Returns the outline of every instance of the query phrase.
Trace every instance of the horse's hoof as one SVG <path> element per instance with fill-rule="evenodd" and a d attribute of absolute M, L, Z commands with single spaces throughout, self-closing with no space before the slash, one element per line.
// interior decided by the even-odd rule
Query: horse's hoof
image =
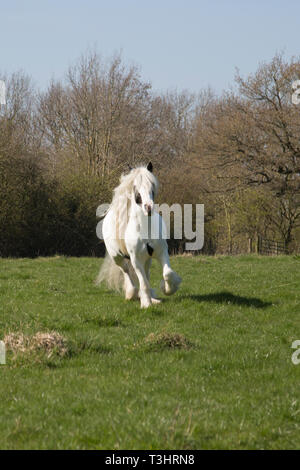
<path fill-rule="evenodd" d="M 161 303 L 161 299 L 153 298 L 151 298 L 151 303 L 154 304 L 160 304 Z"/>
<path fill-rule="evenodd" d="M 160 284 L 160 288 L 164 295 L 165 294 L 166 296 L 165 284 L 166 284 L 164 280 L 161 280 Z"/>
<path fill-rule="evenodd" d="M 182 281 L 181 277 L 174 271 L 170 270 L 164 277 L 164 280 L 173 286 L 179 287 L 179 286 Z"/>
<path fill-rule="evenodd" d="M 128 300 L 134 300 L 138 299 L 138 291 L 135 287 L 134 289 L 130 289 L 126 291 L 125 295 L 125 299 Z"/>
<path fill-rule="evenodd" d="M 160 286 L 161 289 L 165 295 L 171 295 L 175 293 L 177 291 L 182 280 L 179 275 L 175 272 L 174 271 L 170 271 L 164 276 L 164 280 L 161 281 Z"/>
<path fill-rule="evenodd" d="M 151 306 L 151 302 L 150 298 L 140 298 L 141 304 L 141 308 L 147 308 Z"/>

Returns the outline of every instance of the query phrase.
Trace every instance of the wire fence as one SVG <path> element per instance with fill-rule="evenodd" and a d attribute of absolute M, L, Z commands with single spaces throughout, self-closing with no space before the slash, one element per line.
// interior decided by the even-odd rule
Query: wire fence
<path fill-rule="evenodd" d="M 258 239 L 258 253 L 262 254 L 271 255 L 277 255 L 286 254 L 287 252 L 286 246 L 284 241 L 280 241 L 267 239 L 262 237 L 263 236 L 259 236 Z"/>

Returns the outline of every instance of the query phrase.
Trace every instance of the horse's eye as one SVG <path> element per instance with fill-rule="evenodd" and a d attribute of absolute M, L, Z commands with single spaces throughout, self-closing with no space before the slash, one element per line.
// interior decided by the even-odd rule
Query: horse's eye
<path fill-rule="evenodd" d="M 137 204 L 142 204 L 142 199 L 140 193 L 136 193 L 135 200 Z"/>

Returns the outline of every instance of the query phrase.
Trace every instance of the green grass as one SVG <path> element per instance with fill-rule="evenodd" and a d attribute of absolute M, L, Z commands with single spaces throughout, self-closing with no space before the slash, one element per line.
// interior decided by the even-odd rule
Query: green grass
<path fill-rule="evenodd" d="M 258 449 L 300 448 L 300 405 L 299 390 L 300 368 L 291 362 L 291 343 L 300 337 L 300 259 L 296 257 L 270 257 L 245 256 L 237 257 L 174 257 L 171 264 L 183 278 L 181 289 L 176 295 L 165 299 L 161 305 L 142 311 L 137 302 L 127 302 L 119 295 L 93 285 L 100 264 L 99 260 L 90 258 L 75 259 L 62 257 L 12 260 L 0 259 L 0 340 L 9 332 L 20 332 L 31 335 L 39 331 L 57 331 L 68 339 L 70 352 L 66 357 L 33 355 L 13 357 L 12 353 L 7 353 L 7 364 L 0 366 L 0 448 L 5 449 Z M 161 277 L 159 267 L 155 262 L 152 274 L 153 284 L 157 286 Z M 179 341 L 167 341 L 174 333 Z"/>

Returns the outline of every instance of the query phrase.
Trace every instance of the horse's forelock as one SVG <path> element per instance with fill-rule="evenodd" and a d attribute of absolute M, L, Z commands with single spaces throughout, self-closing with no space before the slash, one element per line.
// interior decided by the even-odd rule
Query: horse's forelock
<path fill-rule="evenodd" d="M 133 189 L 133 188 L 136 183 L 140 187 L 141 184 L 145 183 L 149 186 L 149 190 L 153 190 L 156 196 L 158 189 L 158 182 L 156 178 L 152 173 L 148 171 L 146 167 L 139 167 L 131 170 L 128 174 L 122 175 L 120 179 L 120 183 L 114 190 L 114 194 L 112 202 L 112 206 L 118 205 L 118 201 L 121 199 L 130 199 Z M 142 180 L 138 181 L 140 177 Z"/>

